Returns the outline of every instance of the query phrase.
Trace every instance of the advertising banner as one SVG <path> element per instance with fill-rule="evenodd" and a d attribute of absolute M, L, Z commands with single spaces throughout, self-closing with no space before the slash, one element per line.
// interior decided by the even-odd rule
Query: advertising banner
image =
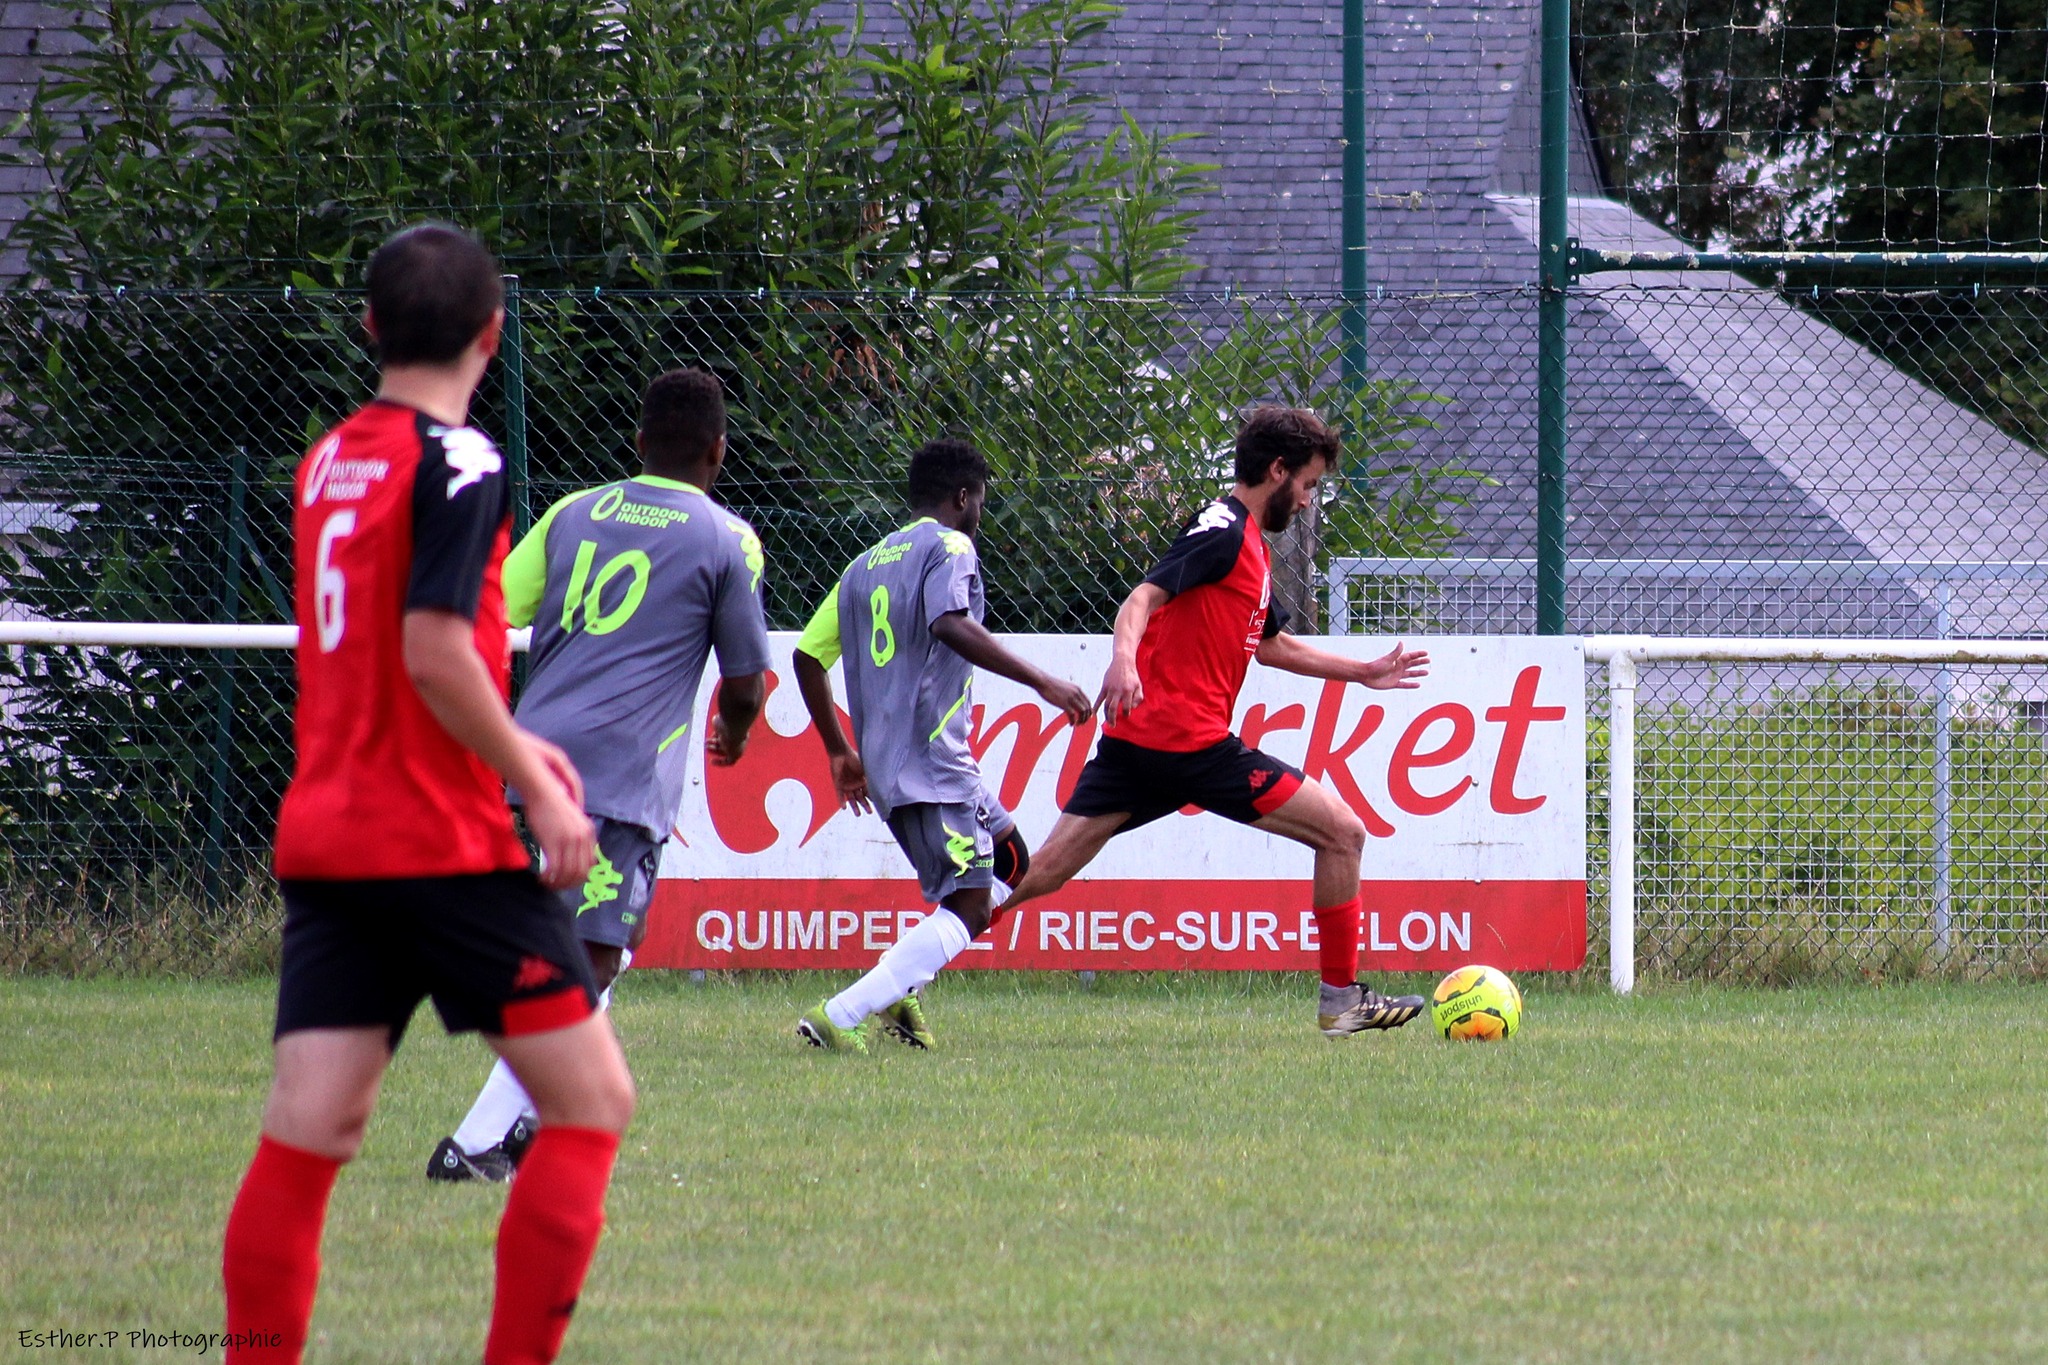
<path fill-rule="evenodd" d="M 1244 741 L 1295 764 L 1346 802 L 1364 822 L 1362 962 L 1370 970 L 1437 970 L 1479 960 L 1509 971 L 1577 969 L 1586 957 L 1584 671 L 1581 642 L 1565 637 L 1443 637 L 1408 641 L 1431 652 L 1431 674 L 1413 691 L 1381 691 L 1305 678 L 1252 664 L 1235 722 Z M 698 968 L 866 968 L 926 912 L 908 864 L 879 818 L 838 808 L 824 751 L 806 716 L 788 663 L 795 636 L 775 635 L 769 699 L 742 762 L 726 770 L 699 764 L 665 853 L 649 933 L 635 965 Z M 1212 814 L 1185 811 L 1113 840 L 1079 879 L 999 920 L 955 967 L 1121 970 L 1312 970 L 1316 962 L 1308 848 Z M 975 683 L 972 742 L 988 786 L 1013 813 L 1028 844 L 1043 842 L 1096 742 L 1096 721 L 1076 729 L 1031 691 L 982 671 Z M 1095 693 L 1110 656 L 1107 635 L 1007 637 L 1016 652 Z M 1331 636 L 1313 642 L 1355 658 L 1378 657 L 1394 639 Z M 691 734 L 703 734 L 708 686 Z"/>

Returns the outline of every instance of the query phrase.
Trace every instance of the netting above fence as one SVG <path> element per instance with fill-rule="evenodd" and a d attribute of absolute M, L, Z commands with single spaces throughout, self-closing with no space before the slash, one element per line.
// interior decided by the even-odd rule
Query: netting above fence
<path fill-rule="evenodd" d="M 2048 28 L 2040 5 L 1968 0 L 1797 0 L 1771 5 L 1700 4 L 1691 0 L 1580 0 L 1574 7 L 1574 65 L 1587 118 L 1611 188 L 1654 222 L 1694 245 L 1789 247 L 1796 245 L 1902 250 L 2040 249 L 2048 235 L 2048 187 L 2043 184 L 2044 130 L 2048 130 Z"/>

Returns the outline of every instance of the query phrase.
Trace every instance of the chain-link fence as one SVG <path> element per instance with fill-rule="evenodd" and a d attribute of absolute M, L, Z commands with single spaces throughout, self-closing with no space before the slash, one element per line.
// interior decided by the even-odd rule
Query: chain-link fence
<path fill-rule="evenodd" d="M 1725 276 L 1680 284 L 1619 276 L 1575 290 L 1571 307 L 1568 615 L 1572 630 L 1690 635 L 1896 636 L 1908 638 L 2030 636 L 2048 627 L 2048 463 L 2039 449 L 2048 415 L 2048 292 L 2030 288 L 1753 285 Z M 1399 628 L 1514 633 L 1535 623 L 1534 372 L 1520 361 L 1535 345 L 1527 312 L 1508 315 L 1502 360 L 1485 341 L 1413 359 L 1416 382 L 1439 392 L 1486 392 L 1422 435 L 1414 453 L 1425 463 L 1470 455 L 1494 480 L 1462 518 L 1456 555 L 1443 562 L 1339 560 L 1332 570 L 1335 618 Z M 1495 452 L 1513 450 L 1518 468 L 1497 471 L 1484 464 Z"/>
<path fill-rule="evenodd" d="M 1375 380 L 1354 399 L 1337 389 L 1337 299 L 1213 294 L 1160 297 L 522 293 L 514 339 L 474 413 L 507 447 L 529 519 L 562 493 L 629 472 L 638 388 L 662 367 L 697 362 L 719 370 L 733 399 L 732 457 L 720 494 L 758 526 L 768 547 L 774 625 L 796 627 L 849 555 L 896 523 L 905 453 L 928 435 L 964 432 L 991 454 L 997 482 L 985 533 L 992 624 L 1005 631 L 1100 631 L 1174 523 L 1224 482 L 1235 411 L 1260 397 L 1312 402 L 1346 416 L 1352 464 L 1310 536 L 1284 545 L 1279 593 L 1341 631 L 1525 632 L 1533 627 L 1535 294 L 1505 289 L 1377 295 L 1366 309 Z M 2048 300 L 2036 290 L 1894 290 L 1626 280 L 1577 294 L 1572 319 L 1572 628 L 1688 635 L 2038 636 L 2048 618 L 2042 404 L 2029 339 L 2048 330 Z M 2030 965 L 2022 887 L 2042 866 L 2024 824 L 2048 681 L 2017 669 L 1996 678 L 1799 666 L 1646 672 L 1640 777 L 1645 961 L 1685 972 L 1869 968 L 1876 942 L 1926 946 L 1934 893 L 1932 748 L 1942 708 L 1954 753 L 1950 896 L 1973 971 Z M 307 440 L 366 396 L 375 378 L 348 294 L 252 292 L 13 295 L 0 302 L 0 383 L 7 427 L 0 462 L 1 611 L 46 619 L 255 622 L 289 619 L 289 474 Z M 0 659 L 7 733 L 0 778 L 0 874 L 9 913 L 121 923 L 141 915 L 219 915 L 266 893 L 261 873 L 289 752 L 289 662 L 282 654 L 21 648 Z"/>
<path fill-rule="evenodd" d="M 2039 815 L 2048 779 L 2048 665 L 1793 664 L 1753 662 L 1643 664 L 1635 733 L 1634 915 L 1637 970 L 1648 975 L 1778 981 L 1823 977 L 1882 981 L 1928 974 L 2035 979 L 2048 970 L 2048 900 L 2041 889 L 2048 839 Z M 1606 967 L 1611 788 L 1609 700 L 1604 670 L 1588 669 L 1589 862 L 1594 966 Z"/>
<path fill-rule="evenodd" d="M 568 491 L 631 473 L 638 393 L 649 376 L 681 363 L 712 367 L 727 386 L 733 423 L 721 497 L 756 524 L 768 549 L 771 624 L 798 627 L 851 556 L 901 522 L 904 461 L 914 445 L 937 434 L 965 434 L 989 454 L 995 478 L 983 536 L 992 627 L 1008 631 L 1099 631 L 1175 525 L 1226 481 L 1237 410 L 1260 397 L 1310 403 L 1342 415 L 1353 434 L 1350 479 L 1305 538 L 1283 547 L 1282 593 L 1314 621 L 1318 546 L 1439 553 L 1455 531 L 1445 514 L 1474 478 L 1411 464 L 1408 441 L 1443 405 L 1397 377 L 1336 393 L 1332 300 L 1219 294 L 1169 297 L 668 294 L 515 290 L 506 347 L 473 415 L 506 446 L 523 524 Z M 27 619 L 247 623 L 290 619 L 289 484 L 299 450 L 371 393 L 375 372 L 359 338 L 360 298 L 334 293 L 222 291 L 209 293 L 15 294 L 0 300 L 0 391 L 7 393 L 0 471 L 0 612 Z M 96 650 L 23 647 L 0 659 L 8 742 L 0 774 L 0 880 L 11 913 L 63 908 L 120 919 L 142 905 L 226 906 L 257 888 L 289 756 L 289 664 L 278 655 L 158 649 Z"/>

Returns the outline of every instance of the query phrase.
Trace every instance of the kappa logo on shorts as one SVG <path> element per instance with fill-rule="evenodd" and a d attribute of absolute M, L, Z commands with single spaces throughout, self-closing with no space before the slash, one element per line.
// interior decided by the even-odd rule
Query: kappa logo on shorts
<path fill-rule="evenodd" d="M 1270 786 L 1277 777 L 1277 773 L 1273 770 L 1257 769 L 1250 774 L 1249 782 L 1251 791 L 1255 794 Z"/>
<path fill-rule="evenodd" d="M 583 900 L 577 911 L 578 916 L 616 899 L 625 879 L 601 849 L 583 888 Z"/>
<path fill-rule="evenodd" d="M 972 866 L 975 853 L 975 840 L 970 836 L 962 834 L 942 824 L 942 828 L 948 836 L 946 851 L 958 871 L 964 873 Z"/>
<path fill-rule="evenodd" d="M 522 959 L 512 981 L 512 990 L 516 992 L 534 990 L 561 978 L 562 972 L 559 967 L 537 956 L 529 955 Z"/>

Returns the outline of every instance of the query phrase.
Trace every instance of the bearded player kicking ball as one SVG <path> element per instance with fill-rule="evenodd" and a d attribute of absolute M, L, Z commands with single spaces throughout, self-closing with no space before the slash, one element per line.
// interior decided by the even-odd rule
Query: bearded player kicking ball
<path fill-rule="evenodd" d="M 1424 1007 L 1421 996 L 1384 997 L 1356 979 L 1361 906 L 1358 870 L 1367 832 L 1357 814 L 1298 769 L 1242 743 L 1229 728 L 1250 659 L 1304 676 L 1387 689 L 1416 689 L 1429 664 L 1427 653 L 1400 648 L 1367 663 L 1319 649 L 1282 632 L 1287 613 L 1273 602 L 1265 532 L 1281 533 L 1340 459 L 1338 435 L 1311 411 L 1264 405 L 1251 411 L 1236 435 L 1236 483 L 1230 495 L 1202 509 L 1122 606 L 1115 621 L 1113 657 L 1102 689 L 1103 735 L 1054 828 L 1005 907 L 1006 912 L 1062 886 L 1089 863 L 1110 839 L 1191 804 L 1307 845 L 1314 850 L 1314 911 L 1320 948 L 1319 1028 L 1329 1037 L 1403 1026 Z"/>

